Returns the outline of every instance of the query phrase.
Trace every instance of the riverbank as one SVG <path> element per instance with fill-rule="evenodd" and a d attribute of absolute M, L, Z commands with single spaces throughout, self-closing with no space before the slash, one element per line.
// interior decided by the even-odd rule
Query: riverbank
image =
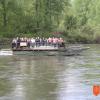
<path fill-rule="evenodd" d="M 67 44 L 100 44 L 100 39 L 99 38 L 97 39 L 92 40 L 91 38 L 91 40 L 84 37 L 73 37 L 75 36 L 71 37 L 69 36 L 67 37 L 63 37 L 65 40 Z M 11 45 L 11 43 L 13 38 L 2 37 L 4 38 L 0 38 L 0 45 Z M 30 37 L 30 36 L 29 35 L 29 37 Z"/>
<path fill-rule="evenodd" d="M 87 34 L 80 34 L 76 33 L 78 34 L 74 33 L 76 34 L 69 33 L 71 34 L 64 32 L 43 32 L 45 33 L 39 32 L 41 33 L 37 32 L 39 33 L 28 33 L 26 34 L 22 33 L 10 35 L 9 36 L 6 32 L 6 35 L 2 36 L 4 35 L 0 36 L 0 45 L 11 45 L 12 39 L 16 37 L 26 37 L 30 38 L 34 37 L 38 37 L 42 38 L 42 37 L 46 38 L 51 37 L 61 37 L 65 40 L 67 44 L 100 44 L 100 36 L 99 35 L 97 36 L 98 35 L 95 36 Z"/>
<path fill-rule="evenodd" d="M 66 44 L 100 44 L 100 42 L 94 41 L 90 42 L 92 41 L 77 41 L 73 40 L 69 39 L 71 40 L 67 40 Z M 2 38 L 4 39 L 0 39 L 0 45 L 7 45 L 11 46 L 12 40 L 12 38 Z"/>
<path fill-rule="evenodd" d="M 7 45 L 11 44 L 12 38 L 0 38 L 0 45 Z"/>

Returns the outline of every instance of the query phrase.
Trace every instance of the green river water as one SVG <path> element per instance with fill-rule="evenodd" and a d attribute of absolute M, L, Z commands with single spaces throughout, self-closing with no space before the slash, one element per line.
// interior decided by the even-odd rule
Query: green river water
<path fill-rule="evenodd" d="M 94 45 L 86 45 L 90 47 L 90 49 L 84 52 L 80 55 L 76 56 L 42 56 L 21 55 L 5 56 L 0 56 L 0 100 L 100 100 L 100 95 L 98 96 L 94 96 L 92 90 L 93 85 L 96 84 L 100 85 L 100 45 L 96 45 L 92 44 Z"/>

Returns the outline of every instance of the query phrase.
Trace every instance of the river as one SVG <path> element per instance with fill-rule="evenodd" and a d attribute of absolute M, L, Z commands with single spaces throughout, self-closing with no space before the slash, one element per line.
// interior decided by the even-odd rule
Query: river
<path fill-rule="evenodd" d="M 94 84 L 99 84 L 100 86 L 100 45 L 96 45 L 92 44 L 94 45 L 87 45 L 91 48 L 90 49 L 77 56 L 36 56 L 22 55 L 4 56 L 0 56 L 0 100 L 100 100 L 100 95 L 98 96 L 94 96 L 92 90 L 92 88 Z"/>

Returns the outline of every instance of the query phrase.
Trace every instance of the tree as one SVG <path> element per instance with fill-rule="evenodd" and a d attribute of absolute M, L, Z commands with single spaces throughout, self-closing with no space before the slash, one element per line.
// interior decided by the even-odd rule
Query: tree
<path fill-rule="evenodd" d="M 2 7 L 2 11 L 3 21 L 3 26 L 6 27 L 7 25 L 7 6 L 6 2 L 7 4 L 6 0 L 0 0 L 0 3 Z"/>

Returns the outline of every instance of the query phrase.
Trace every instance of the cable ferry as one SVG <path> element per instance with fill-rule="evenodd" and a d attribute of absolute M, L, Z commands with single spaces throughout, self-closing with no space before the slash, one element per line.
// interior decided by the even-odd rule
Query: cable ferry
<path fill-rule="evenodd" d="M 14 54 L 32 54 L 30 55 L 34 54 L 45 53 L 47 55 L 51 55 L 49 56 L 54 55 L 67 55 L 65 56 L 77 55 L 81 53 L 83 51 L 89 49 L 89 47 L 77 46 L 71 46 L 67 47 L 65 46 L 65 42 L 63 38 L 55 38 L 57 37 L 50 38 L 52 37 L 46 38 L 38 38 L 40 37 L 33 38 L 29 38 L 23 37 L 25 38 L 17 38 L 19 37 L 15 38 L 12 40 L 12 50 Z"/>

